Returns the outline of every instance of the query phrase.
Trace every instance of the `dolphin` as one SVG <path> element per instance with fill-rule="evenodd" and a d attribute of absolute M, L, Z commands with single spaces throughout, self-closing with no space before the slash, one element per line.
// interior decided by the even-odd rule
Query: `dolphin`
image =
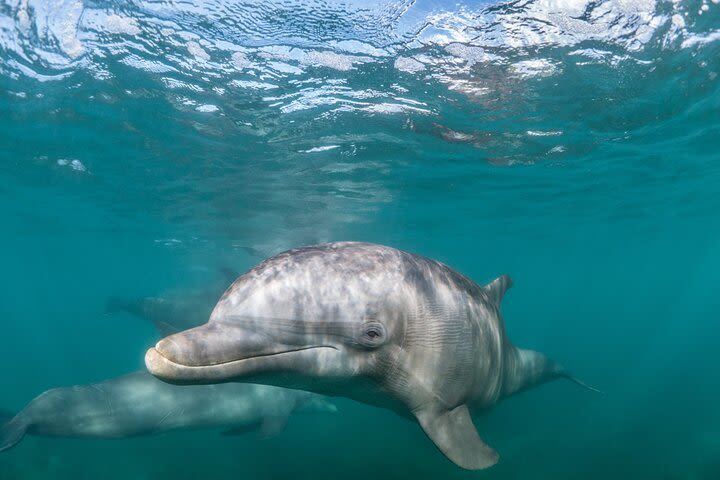
<path fill-rule="evenodd" d="M 213 385 L 178 386 L 162 382 L 143 370 L 96 384 L 51 389 L 34 398 L 22 411 L 4 423 L 0 420 L 0 452 L 11 448 L 21 441 L 26 434 L 59 437 L 122 438 L 156 434 L 167 431 L 211 427 L 228 427 L 226 434 L 237 434 L 258 428 L 265 435 L 277 434 L 284 426 L 289 415 L 294 412 L 333 412 L 337 410 L 331 402 L 316 394 L 264 385 L 233 383 Z"/>
<path fill-rule="evenodd" d="M 565 378 L 594 391 L 543 354 L 513 346 L 506 335 L 499 302 L 513 282 L 506 274 L 482 287 L 440 262 L 385 246 L 356 242 L 337 242 L 293 249 L 268 259 L 238 278 L 220 299 L 205 325 L 166 337 L 146 352 L 145 362 L 150 373 L 171 383 L 209 383 L 239 380 L 278 385 L 351 398 L 415 417 L 429 438 L 453 462 L 464 469 L 484 469 L 497 463 L 500 455 L 480 438 L 469 411 L 487 409 L 503 398 L 556 378 Z"/>
<path fill-rule="evenodd" d="M 198 326 L 205 322 L 220 294 L 218 292 L 212 297 L 204 293 L 188 292 L 187 295 L 170 295 L 154 297 L 110 297 L 107 302 L 105 314 L 113 314 L 119 312 L 124 312 L 145 320 L 151 322 L 160 333 L 164 336 Z"/>
<path fill-rule="evenodd" d="M 151 322 L 163 336 L 169 335 L 180 331 L 198 326 L 205 322 L 225 287 L 226 283 L 222 286 L 203 289 L 183 289 L 165 292 L 161 296 L 133 297 L 112 296 L 106 301 L 105 314 L 124 312 Z M 237 277 L 237 273 L 227 268 L 220 268 L 221 277 L 227 282 L 231 282 Z"/>

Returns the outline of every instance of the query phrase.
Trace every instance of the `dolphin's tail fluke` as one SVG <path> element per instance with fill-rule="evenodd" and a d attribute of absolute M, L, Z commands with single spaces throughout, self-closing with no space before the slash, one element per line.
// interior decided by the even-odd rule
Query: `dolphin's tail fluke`
<path fill-rule="evenodd" d="M 594 392 L 604 395 L 605 393 L 599 389 L 584 382 L 566 371 L 562 370 L 557 376 L 567 379 L 583 388 L 588 390 Z"/>
<path fill-rule="evenodd" d="M 561 365 L 549 359 L 551 366 L 551 370 L 555 378 L 562 378 L 566 379 L 587 390 L 604 395 L 605 393 L 599 389 L 584 382 L 570 373 Z"/>
<path fill-rule="evenodd" d="M 13 447 L 22 440 L 26 433 L 28 426 L 27 419 L 22 414 L 18 415 L 14 415 L 0 410 L 0 453 Z"/>

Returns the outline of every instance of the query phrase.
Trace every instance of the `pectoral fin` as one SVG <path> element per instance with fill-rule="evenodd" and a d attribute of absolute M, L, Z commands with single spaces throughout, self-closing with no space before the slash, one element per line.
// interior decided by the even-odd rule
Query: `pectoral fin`
<path fill-rule="evenodd" d="M 224 431 L 221 435 L 230 436 L 243 435 L 254 431 L 258 432 L 259 436 L 264 439 L 273 438 L 280 434 L 284 429 L 288 420 L 288 415 L 269 415 L 250 424 L 237 426 Z"/>
<path fill-rule="evenodd" d="M 494 465 L 499 459 L 498 453 L 482 441 L 473 423 L 467 405 L 462 405 L 452 410 L 440 410 L 426 409 L 415 412 L 417 418 L 424 431 L 440 450 L 453 462 L 464 469 L 473 470 L 485 469 Z"/>
<path fill-rule="evenodd" d="M 264 418 L 261 425 L 260 430 L 261 437 L 266 439 L 269 438 L 273 438 L 280 434 L 284 429 L 287 424 L 288 419 L 288 415 L 271 415 Z"/>
<path fill-rule="evenodd" d="M 222 436 L 234 436 L 243 435 L 255 431 L 255 432 L 259 430 L 261 426 L 261 420 L 250 424 L 237 426 L 226 430 L 222 432 Z"/>

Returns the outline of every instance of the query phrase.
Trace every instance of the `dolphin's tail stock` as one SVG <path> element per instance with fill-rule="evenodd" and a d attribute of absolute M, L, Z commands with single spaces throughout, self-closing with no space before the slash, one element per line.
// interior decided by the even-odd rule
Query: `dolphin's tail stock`
<path fill-rule="evenodd" d="M 601 390 L 585 383 L 568 372 L 563 366 L 549 358 L 542 353 L 531 350 L 515 348 L 514 353 L 510 358 L 508 373 L 505 388 L 505 395 L 511 395 L 520 392 L 537 385 L 553 380 L 561 378 L 567 379 L 583 388 L 597 393 L 604 394 Z"/>
<path fill-rule="evenodd" d="M 140 307 L 137 301 L 126 298 L 116 296 L 112 296 L 107 299 L 105 307 L 105 314 L 112 314 L 122 312 L 126 312 L 134 315 L 140 313 Z"/>
<path fill-rule="evenodd" d="M 22 440 L 26 433 L 28 426 L 28 421 L 24 415 L 14 415 L 8 412 L 0 410 L 0 453 L 13 447 Z"/>

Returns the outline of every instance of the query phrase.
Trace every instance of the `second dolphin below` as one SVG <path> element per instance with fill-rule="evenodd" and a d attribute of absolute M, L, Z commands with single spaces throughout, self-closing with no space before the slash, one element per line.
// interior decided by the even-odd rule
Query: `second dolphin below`
<path fill-rule="evenodd" d="M 51 389 L 38 396 L 14 417 L 0 419 L 0 452 L 15 446 L 26 434 L 59 437 L 120 438 L 155 434 L 174 430 L 225 427 L 230 435 L 256 429 L 269 436 L 283 429 L 289 415 L 295 412 L 336 412 L 336 406 L 320 395 L 270 386 L 234 383 L 211 385 L 176 386 L 161 381 L 144 371 L 140 371 L 99 383 Z"/>

